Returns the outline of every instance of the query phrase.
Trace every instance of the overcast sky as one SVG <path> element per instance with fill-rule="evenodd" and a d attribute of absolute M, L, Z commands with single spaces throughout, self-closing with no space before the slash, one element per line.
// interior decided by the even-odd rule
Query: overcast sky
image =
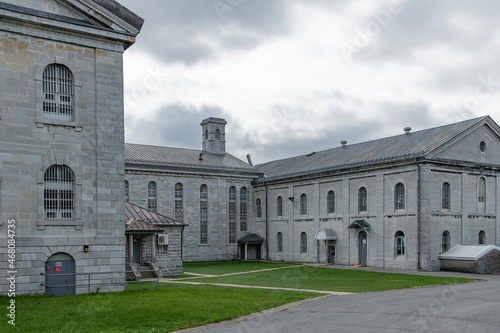
<path fill-rule="evenodd" d="M 117 0 L 146 20 L 136 44 L 125 52 L 125 105 L 127 142 L 197 149 L 201 149 L 201 119 L 212 116 L 227 119 L 226 136 L 228 152 L 243 160 L 250 153 L 255 164 L 339 146 L 342 140 L 354 143 L 403 133 L 403 127 L 411 126 L 414 131 L 489 114 L 495 121 L 500 122 L 500 1 L 362 0 Z"/>

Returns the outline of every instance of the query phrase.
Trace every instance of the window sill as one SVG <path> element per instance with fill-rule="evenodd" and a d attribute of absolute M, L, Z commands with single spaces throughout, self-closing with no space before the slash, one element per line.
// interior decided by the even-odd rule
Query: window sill
<path fill-rule="evenodd" d="M 39 230 L 45 230 L 46 227 L 75 227 L 76 230 L 81 230 L 83 227 L 83 221 L 81 220 L 64 221 L 56 220 L 53 221 L 49 220 L 41 220 L 43 221 L 38 221 L 37 224 Z"/>
<path fill-rule="evenodd" d="M 37 128 L 42 128 L 47 125 L 58 126 L 69 127 L 73 128 L 77 132 L 82 132 L 83 130 L 83 124 L 79 122 L 75 122 L 58 120 L 51 120 L 43 118 L 37 118 L 36 117 L 35 122 Z"/>

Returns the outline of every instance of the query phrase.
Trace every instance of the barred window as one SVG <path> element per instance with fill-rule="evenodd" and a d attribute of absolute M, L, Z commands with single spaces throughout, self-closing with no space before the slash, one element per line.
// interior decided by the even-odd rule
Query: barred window
<path fill-rule="evenodd" d="M 247 231 L 247 199 L 248 201 L 247 189 L 246 187 L 242 187 L 240 190 L 240 231 Z"/>
<path fill-rule="evenodd" d="M 130 201 L 129 194 L 129 183 L 126 179 L 125 182 L 125 201 L 128 202 Z"/>
<path fill-rule="evenodd" d="M 333 191 L 329 191 L 327 195 L 327 213 L 330 214 L 335 213 L 335 194 Z"/>
<path fill-rule="evenodd" d="M 446 182 L 442 185 L 442 209 L 445 210 L 450 210 L 450 184 Z"/>
<path fill-rule="evenodd" d="M 281 196 L 278 196 L 277 199 L 277 204 L 276 202 L 277 210 L 277 215 L 278 217 L 282 217 L 283 215 L 283 200 Z"/>
<path fill-rule="evenodd" d="M 358 211 L 361 212 L 366 212 L 367 210 L 367 190 L 365 187 L 361 187 L 358 192 Z"/>
<path fill-rule="evenodd" d="M 55 165 L 46 170 L 44 177 L 44 202 L 45 220 L 72 220 L 74 217 L 74 175 L 72 171 L 69 167 L 61 165 Z"/>
<path fill-rule="evenodd" d="M 258 218 L 261 218 L 262 216 L 262 209 L 261 200 L 259 197 L 256 201 L 256 214 Z"/>
<path fill-rule="evenodd" d="M 307 253 L 308 249 L 307 238 L 307 234 L 304 232 L 302 232 L 300 236 L 300 252 L 303 253 Z"/>
<path fill-rule="evenodd" d="M 174 207 L 175 205 L 175 219 L 181 222 L 185 221 L 184 220 L 183 201 L 183 186 L 181 183 L 177 183 L 174 188 L 175 200 Z"/>
<path fill-rule="evenodd" d="M 308 213 L 307 200 L 307 196 L 306 194 L 302 194 L 300 197 L 300 214 L 303 215 L 307 215 Z"/>
<path fill-rule="evenodd" d="M 394 198 L 395 210 L 400 210 L 405 209 L 405 188 L 403 184 L 399 183 L 395 186 L 394 194 Z"/>
<path fill-rule="evenodd" d="M 200 244 L 208 244 L 208 186 L 206 185 L 201 185 L 200 190 Z"/>
<path fill-rule="evenodd" d="M 229 190 L 229 243 L 236 243 L 236 207 L 237 202 L 236 191 L 236 187 L 232 186 Z"/>
<path fill-rule="evenodd" d="M 154 182 L 149 182 L 148 187 L 148 209 L 155 212 L 157 211 L 157 184 Z"/>
<path fill-rule="evenodd" d="M 283 237 L 281 232 L 278 232 L 277 235 L 277 252 L 283 252 Z"/>
<path fill-rule="evenodd" d="M 44 69 L 43 76 L 43 94 L 44 98 L 43 103 L 43 114 L 46 119 L 54 120 L 73 121 L 74 95 L 74 86 L 73 77 L 69 69 L 63 65 L 55 64 L 51 64 Z"/>
<path fill-rule="evenodd" d="M 444 230 L 442 234 L 441 247 L 441 252 L 443 253 L 447 252 L 450 248 L 451 244 L 451 239 L 450 234 L 448 230 Z"/>
<path fill-rule="evenodd" d="M 405 255 L 405 235 L 402 231 L 398 231 L 395 236 L 395 243 L 396 247 L 395 251 L 396 256 Z"/>

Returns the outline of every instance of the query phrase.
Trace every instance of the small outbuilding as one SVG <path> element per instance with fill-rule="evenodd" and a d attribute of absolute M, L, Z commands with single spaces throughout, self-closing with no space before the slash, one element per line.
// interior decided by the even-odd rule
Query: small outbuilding
<path fill-rule="evenodd" d="M 448 271 L 454 271 L 481 274 L 500 274 L 500 247 L 492 245 L 457 245 L 439 256 L 441 264 L 441 270 Z"/>
<path fill-rule="evenodd" d="M 251 233 L 244 236 L 238 239 L 239 252 L 241 260 L 262 260 L 262 252 L 261 248 L 264 241 L 262 237 L 255 233 Z"/>

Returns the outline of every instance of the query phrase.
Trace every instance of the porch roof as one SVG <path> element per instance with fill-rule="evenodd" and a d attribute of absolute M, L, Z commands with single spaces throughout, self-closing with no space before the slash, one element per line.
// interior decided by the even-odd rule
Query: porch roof
<path fill-rule="evenodd" d="M 371 225 L 366 221 L 363 219 L 360 219 L 356 220 L 347 227 L 350 229 L 357 228 L 361 228 L 367 230 L 367 229 L 371 229 Z"/>
<path fill-rule="evenodd" d="M 264 241 L 263 238 L 258 235 L 254 233 L 250 234 L 248 234 L 238 239 L 238 244 L 263 244 Z"/>
<path fill-rule="evenodd" d="M 152 234 L 161 233 L 164 231 L 163 230 L 150 223 L 144 221 L 140 219 L 134 218 L 132 218 L 127 221 L 126 226 L 126 234 Z"/>
<path fill-rule="evenodd" d="M 338 237 L 336 231 L 332 229 L 321 229 L 317 231 L 315 237 L 318 240 L 337 240 Z"/>
<path fill-rule="evenodd" d="M 125 204 L 126 212 L 126 216 L 128 221 L 133 218 L 149 223 L 153 225 L 162 226 L 177 226 L 182 227 L 188 225 L 161 214 L 127 202 Z"/>

